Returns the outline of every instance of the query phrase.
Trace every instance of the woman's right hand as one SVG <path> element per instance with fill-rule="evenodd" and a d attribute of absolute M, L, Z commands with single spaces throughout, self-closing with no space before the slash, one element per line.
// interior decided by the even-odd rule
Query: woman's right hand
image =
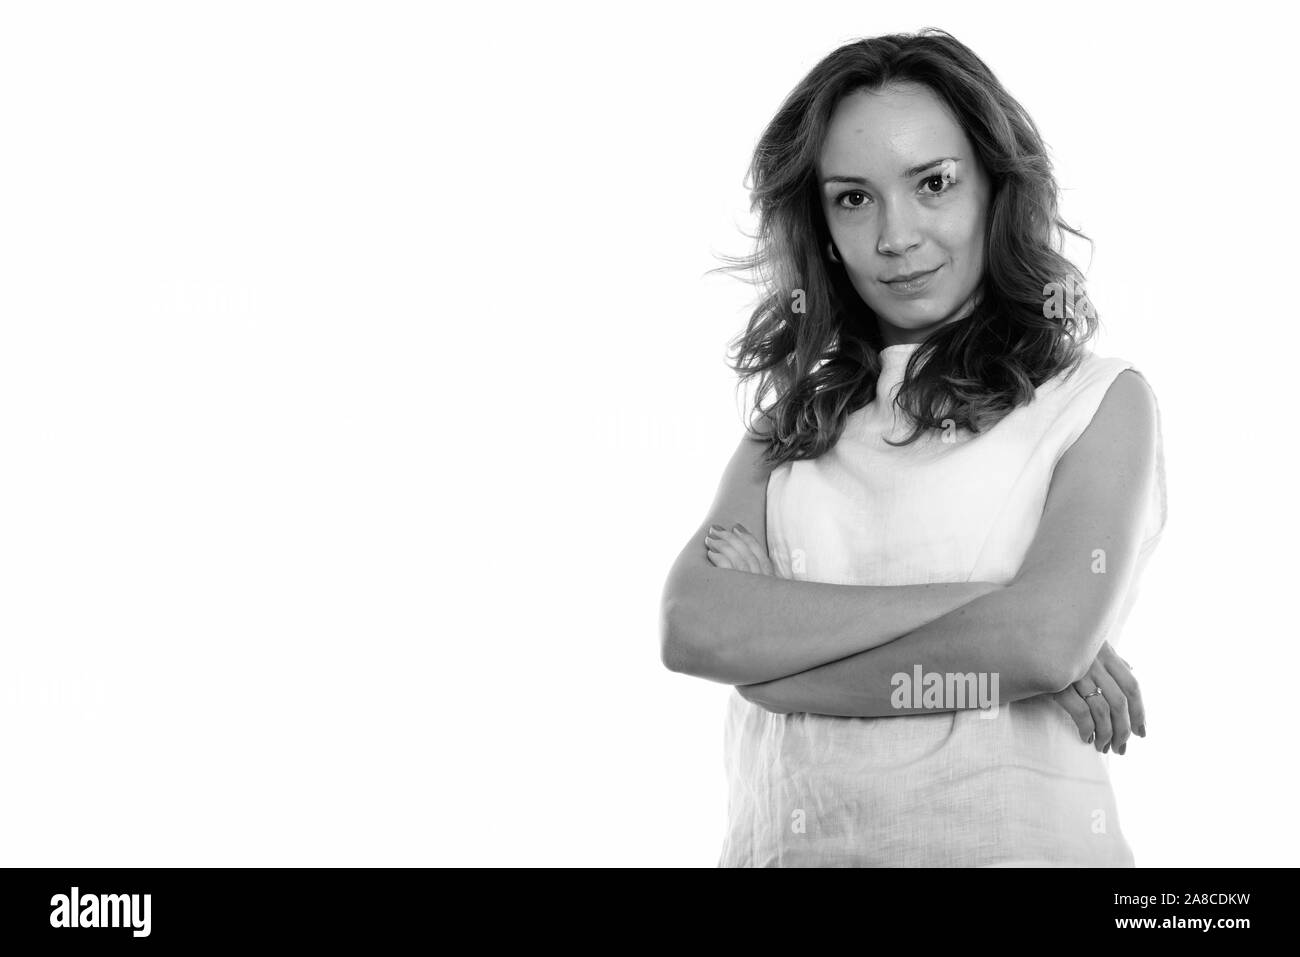
<path fill-rule="evenodd" d="M 1053 699 L 1074 719 L 1084 743 L 1092 743 L 1099 752 L 1113 751 L 1123 756 L 1130 733 L 1135 730 L 1139 736 L 1145 737 L 1145 711 L 1139 687 L 1129 664 L 1121 658 L 1107 642 L 1103 642 L 1101 649 L 1087 672 L 1063 691 L 1053 694 Z M 1102 694 L 1092 694 L 1099 688 Z"/>
<path fill-rule="evenodd" d="M 744 526 L 737 524 L 730 530 L 715 524 L 711 526 L 705 540 L 707 559 L 717 567 L 777 577 L 777 572 L 765 548 Z"/>

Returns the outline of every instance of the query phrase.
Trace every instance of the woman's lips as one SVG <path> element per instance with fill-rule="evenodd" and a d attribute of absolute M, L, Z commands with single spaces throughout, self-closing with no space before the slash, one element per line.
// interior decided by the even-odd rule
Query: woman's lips
<path fill-rule="evenodd" d="M 883 284 L 892 292 L 899 295 L 909 295 L 924 291 L 932 281 L 942 267 L 941 266 L 907 281 L 884 282 Z"/>

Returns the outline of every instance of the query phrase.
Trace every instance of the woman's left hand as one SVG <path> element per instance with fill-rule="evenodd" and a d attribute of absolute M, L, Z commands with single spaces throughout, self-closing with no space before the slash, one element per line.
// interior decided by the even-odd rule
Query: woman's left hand
<path fill-rule="evenodd" d="M 1081 740 L 1094 746 L 1098 751 L 1125 754 L 1130 732 L 1145 737 L 1145 709 L 1139 685 L 1132 673 L 1131 666 L 1115 652 L 1108 642 L 1103 642 L 1098 655 L 1086 673 L 1064 690 L 1051 696 L 1065 710 L 1078 725 Z"/>
<path fill-rule="evenodd" d="M 712 564 L 718 567 L 777 577 L 776 570 L 767 553 L 766 549 L 744 526 L 737 524 L 729 530 L 717 525 L 710 525 L 710 530 L 705 540 L 707 557 Z"/>

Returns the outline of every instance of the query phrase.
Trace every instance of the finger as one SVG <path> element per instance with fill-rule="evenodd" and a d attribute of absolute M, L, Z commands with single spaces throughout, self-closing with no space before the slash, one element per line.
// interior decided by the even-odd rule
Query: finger
<path fill-rule="evenodd" d="M 709 544 L 706 548 L 706 557 L 713 565 L 717 567 L 735 570 L 733 565 L 722 553 L 717 551 Z"/>
<path fill-rule="evenodd" d="M 1097 660 L 1089 676 L 1102 690 L 1110 711 L 1112 730 L 1110 749 L 1117 754 L 1124 754 L 1132 729 L 1126 697 L 1102 662 Z"/>
<path fill-rule="evenodd" d="M 763 573 L 763 564 L 757 544 L 752 535 L 741 531 L 741 526 L 737 525 L 726 531 L 727 539 L 753 566 L 758 573 Z"/>
<path fill-rule="evenodd" d="M 736 550 L 745 562 L 748 570 L 755 574 L 765 574 L 764 564 L 759 548 L 752 536 L 748 536 L 748 542 L 744 536 L 737 532 L 734 527 L 724 531 L 725 538 Z"/>
<path fill-rule="evenodd" d="M 769 575 L 775 575 L 772 563 L 765 547 L 757 538 L 742 525 L 738 524 L 732 527 L 732 531 L 739 540 L 754 556 L 762 572 Z"/>
<path fill-rule="evenodd" d="M 1090 708 L 1085 704 L 1074 689 L 1070 687 L 1053 695 L 1053 700 L 1063 708 L 1075 722 L 1080 734 L 1080 740 L 1086 744 L 1091 743 L 1095 735 L 1095 726 Z"/>
<path fill-rule="evenodd" d="M 760 573 L 757 563 L 735 536 L 723 529 L 713 529 L 710 533 L 710 541 L 714 547 L 723 550 L 733 562 L 737 569 L 751 573 Z"/>
<path fill-rule="evenodd" d="M 1109 704 L 1103 694 L 1091 694 L 1097 686 L 1088 675 L 1074 683 L 1072 688 L 1090 710 L 1096 729 L 1096 735 L 1093 743 L 1098 752 L 1104 752 L 1109 746 L 1112 731 Z"/>
<path fill-rule="evenodd" d="M 706 555 L 713 564 L 718 567 L 734 570 L 745 570 L 738 567 L 730 558 L 716 547 L 711 541 L 706 547 Z"/>
<path fill-rule="evenodd" d="M 1123 660 L 1116 656 L 1116 660 L 1107 662 L 1105 666 L 1107 671 L 1127 700 L 1129 719 L 1134 732 L 1140 736 L 1145 737 L 1146 733 L 1145 729 L 1146 715 L 1139 684 Z"/>
<path fill-rule="evenodd" d="M 706 539 L 706 546 L 722 553 L 731 563 L 734 569 L 754 573 L 756 569 L 750 567 L 750 563 L 731 539 L 724 530 L 720 531 L 712 527 Z"/>
<path fill-rule="evenodd" d="M 726 569 L 737 570 L 735 564 L 722 552 L 715 547 L 714 541 L 710 534 L 706 534 L 704 541 L 706 549 L 706 556 L 711 563 L 717 567 L 726 568 Z M 710 526 L 711 531 L 715 526 Z"/>

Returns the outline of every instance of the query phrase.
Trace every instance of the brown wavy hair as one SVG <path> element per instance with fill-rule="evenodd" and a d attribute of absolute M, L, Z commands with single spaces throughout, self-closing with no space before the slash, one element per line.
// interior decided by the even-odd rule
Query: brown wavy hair
<path fill-rule="evenodd" d="M 833 110 L 842 98 L 861 89 L 878 90 L 892 82 L 914 82 L 928 88 L 956 115 L 991 182 L 983 270 L 970 315 L 937 328 L 911 356 L 897 402 L 915 423 L 909 437 L 892 445 L 912 444 L 926 431 L 952 425 L 979 433 L 1034 396 L 1037 386 L 1063 372 L 1072 372 L 1084 358 L 1083 346 L 1097 331 L 1096 313 L 1067 301 L 1064 318 L 1048 318 L 1044 305 L 1050 282 L 1082 289 L 1083 275 L 1056 247 L 1068 232 L 1092 242 L 1058 217 L 1058 190 L 1043 140 L 1029 115 L 971 50 L 942 29 L 927 28 L 915 34 L 896 34 L 855 41 L 828 54 L 790 93 L 756 145 L 746 179 L 759 224 L 751 256 L 719 256 L 729 264 L 709 272 L 742 272 L 763 291 L 744 332 L 728 345 L 728 365 L 744 382 L 759 376 L 754 406 L 763 423 L 746 429 L 769 443 L 764 456 L 769 465 L 817 457 L 836 444 L 849 415 L 875 398 L 883 344 L 876 314 L 859 296 L 842 265 L 824 258 L 830 234 L 817 194 L 816 165 Z M 775 393 L 775 402 L 764 410 L 764 397 Z M 803 310 L 792 309 L 798 296 Z"/>

